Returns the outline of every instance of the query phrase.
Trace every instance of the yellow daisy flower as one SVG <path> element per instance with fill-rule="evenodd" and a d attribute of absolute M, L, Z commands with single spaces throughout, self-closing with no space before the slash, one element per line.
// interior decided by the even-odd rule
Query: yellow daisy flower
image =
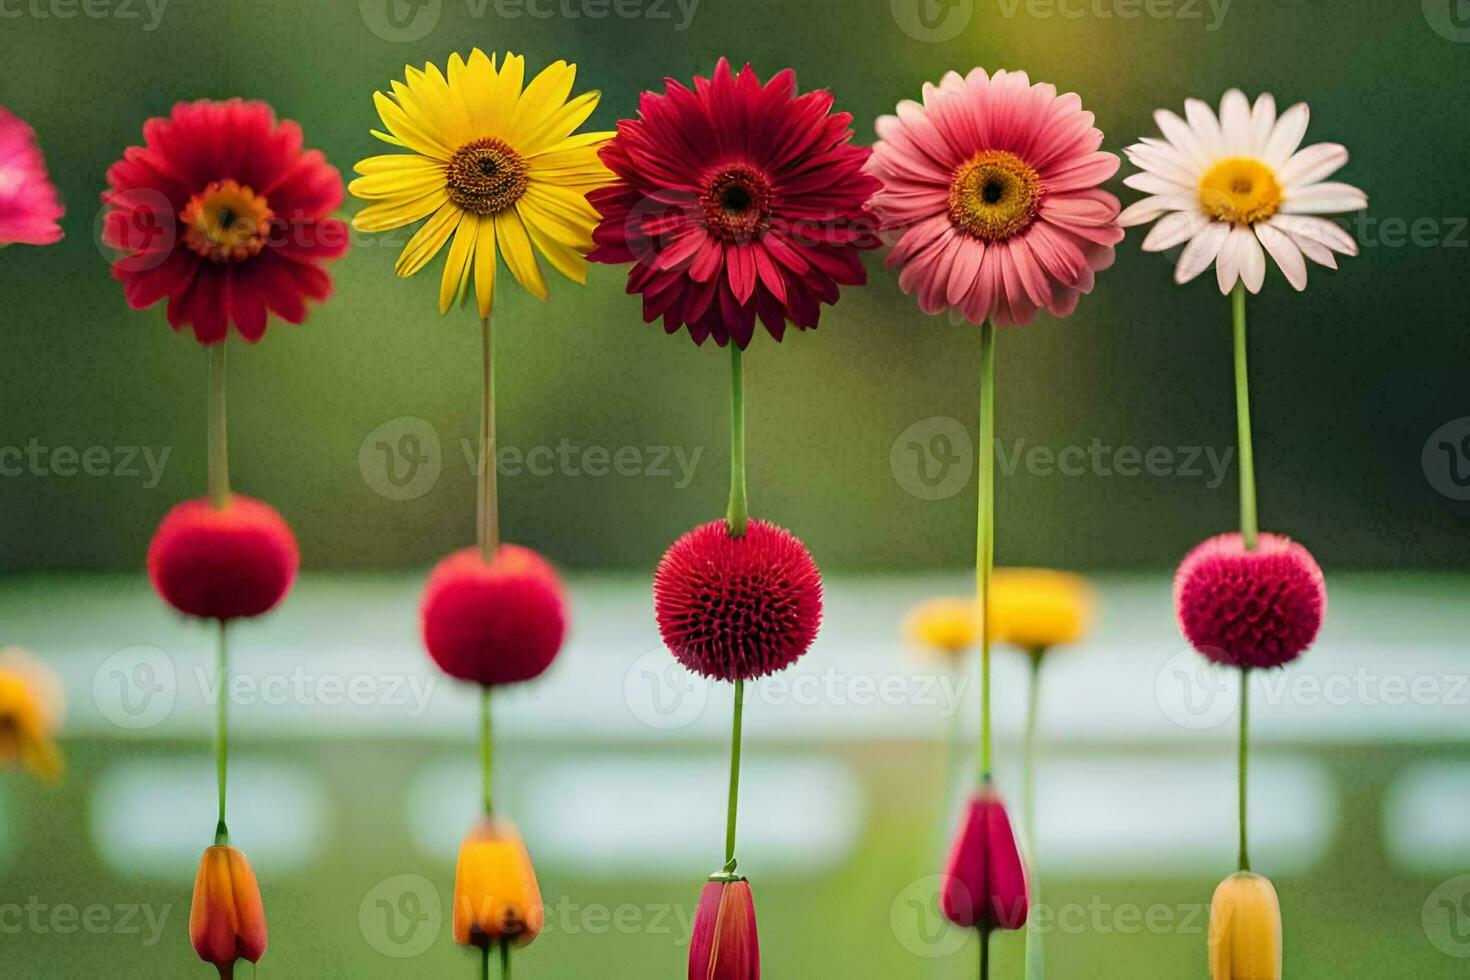
<path fill-rule="evenodd" d="M 500 64 L 476 48 L 467 59 L 451 55 L 446 76 L 434 64 L 405 68 L 405 82 L 392 81 L 391 94 L 376 92 L 373 98 L 387 132 L 372 131 L 378 139 L 411 152 L 371 156 L 355 164 L 360 176 L 348 186 L 354 196 L 369 202 L 351 222 L 358 231 L 383 232 L 426 219 L 402 250 L 394 269 L 400 277 L 412 276 L 449 244 L 439 295 L 440 314 L 466 298 L 472 282 L 480 316 L 490 316 L 495 292 L 497 254 L 503 255 L 511 274 L 528 291 L 544 301 L 549 291 L 536 254 L 568 278 L 585 284 L 586 261 L 598 215 L 585 195 L 613 178 L 596 153 L 613 132 L 573 133 L 597 107 L 601 92 L 591 91 L 570 99 L 576 67 L 558 60 L 524 85 L 524 58 L 508 53 Z"/>
<path fill-rule="evenodd" d="M 998 568 L 994 572 L 990 605 L 993 625 L 990 631 L 992 639 L 1009 643 L 1026 651 L 1072 643 L 1082 638 L 1090 628 L 1093 611 L 1092 592 L 1086 580 L 1075 574 L 1048 569 L 1030 568 Z"/>
<path fill-rule="evenodd" d="M 29 652 L 17 647 L 0 648 L 0 769 L 18 763 L 49 783 L 59 781 L 64 767 L 62 755 L 54 739 L 62 720 L 64 697 L 60 681 L 46 665 Z"/>

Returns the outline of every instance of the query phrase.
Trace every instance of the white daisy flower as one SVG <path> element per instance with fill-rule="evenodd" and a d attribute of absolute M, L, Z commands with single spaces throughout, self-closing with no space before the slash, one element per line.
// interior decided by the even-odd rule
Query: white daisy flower
<path fill-rule="evenodd" d="M 1355 186 L 1325 180 L 1348 161 L 1347 148 L 1331 142 L 1300 147 L 1308 125 L 1309 107 L 1301 102 L 1277 117 L 1274 96 L 1263 93 L 1252 106 L 1240 89 L 1231 89 L 1221 99 L 1219 117 L 1204 101 L 1188 100 L 1184 119 L 1162 108 L 1154 116 L 1164 139 L 1145 138 L 1124 151 L 1141 172 L 1126 177 L 1124 185 L 1151 195 L 1122 210 L 1118 220 L 1125 228 L 1158 220 L 1141 245 L 1144 251 L 1160 251 L 1184 244 L 1175 272 L 1176 283 L 1187 283 L 1214 263 L 1221 293 L 1229 293 L 1239 279 L 1252 294 L 1262 288 L 1268 252 L 1294 288 L 1304 290 L 1307 280 L 1306 259 L 1336 269 L 1334 254 L 1357 255 L 1357 243 L 1340 225 L 1320 216 L 1366 209 L 1367 196 Z"/>

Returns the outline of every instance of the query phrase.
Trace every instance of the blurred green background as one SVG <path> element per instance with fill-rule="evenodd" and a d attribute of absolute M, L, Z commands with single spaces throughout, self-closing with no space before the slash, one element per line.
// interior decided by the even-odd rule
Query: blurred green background
<path fill-rule="evenodd" d="M 207 662 L 208 635 L 180 623 L 148 593 L 141 563 L 152 530 L 171 504 L 204 491 L 205 354 L 154 310 L 130 312 L 93 236 L 105 168 L 176 100 L 237 95 L 268 100 L 341 170 L 380 150 L 371 95 L 414 64 L 478 46 L 579 63 L 579 84 L 605 93 L 591 126 L 609 128 L 665 77 L 706 73 L 722 53 L 833 91 L 865 143 L 877 117 L 950 68 L 1019 68 L 1082 96 L 1114 152 L 1153 130 L 1151 111 L 1238 87 L 1312 105 L 1308 140 L 1344 142 L 1353 155 L 1340 177 L 1367 190 L 1372 208 L 1349 224 L 1363 251 L 1294 293 L 1274 269 L 1249 310 L 1261 524 L 1304 540 L 1328 570 L 1333 612 L 1318 650 L 1283 677 L 1432 678 L 1432 703 L 1388 704 L 1357 689 L 1344 705 L 1292 694 L 1258 707 L 1259 757 L 1289 763 L 1272 786 L 1313 792 L 1258 796 L 1257 825 L 1279 837 L 1258 865 L 1275 880 L 1287 915 L 1286 970 L 1299 978 L 1464 977 L 1470 960 L 1470 706 L 1462 697 L 1470 501 L 1427 457 L 1444 426 L 1455 440 L 1470 430 L 1463 286 L 1470 249 L 1465 91 L 1470 84 L 1470 14 L 1458 0 L 1233 0 L 595 0 L 233 0 L 0 0 L 0 102 L 34 125 L 68 209 L 62 244 L 0 253 L 0 447 L 107 447 L 114 476 L 62 475 L 50 464 L 0 480 L 0 645 L 21 643 L 56 665 L 68 687 L 70 778 L 56 791 L 0 772 L 0 973 L 17 976 L 204 975 L 185 940 L 189 879 L 210 824 L 187 808 L 209 800 L 208 711 L 184 697 Z M 1101 576 L 1103 624 L 1080 658 L 1058 665 L 1044 724 L 1063 779 L 1047 903 L 1103 915 L 1047 939 L 1052 978 L 1204 976 L 1202 908 L 1229 863 L 1230 804 L 1175 778 L 1195 764 L 1229 781 L 1231 715 L 1197 727 L 1165 695 L 1183 646 L 1170 620 L 1169 573 L 1188 546 L 1236 523 L 1235 470 L 1219 468 L 1235 443 L 1227 307 L 1209 275 L 1178 289 L 1168 256 L 1141 254 L 1136 230 L 1075 315 L 1000 336 L 998 562 L 1090 569 Z M 547 901 L 572 903 L 517 976 L 640 979 L 683 974 L 682 922 L 718 849 L 718 816 L 670 829 L 687 769 L 720 778 L 727 715 L 711 704 L 690 727 L 660 725 L 637 708 L 641 664 L 662 663 L 645 584 L 656 557 L 680 533 L 723 512 L 727 474 L 727 356 L 643 323 L 620 269 L 593 267 L 586 288 L 557 280 L 545 305 L 509 288 L 497 301 L 500 443 L 551 463 L 501 476 L 504 531 L 568 568 L 575 610 L 574 643 L 546 680 L 518 695 L 505 730 L 506 796 L 536 852 Z M 279 507 L 300 539 L 305 575 L 281 613 L 241 629 L 242 671 L 308 666 L 319 677 L 435 677 L 416 645 L 414 600 L 426 566 L 472 539 L 479 345 L 472 313 L 436 316 L 437 262 L 413 281 L 391 275 L 404 236 L 361 237 L 332 269 L 338 292 L 300 327 L 274 324 L 258 347 L 231 351 L 230 411 L 233 484 Z M 755 341 L 745 360 L 752 510 L 800 533 L 829 577 L 827 627 L 800 670 L 867 679 L 935 672 L 901 656 L 897 620 L 923 594 L 966 591 L 973 546 L 977 331 L 922 316 L 873 254 L 868 287 L 848 290 L 817 331 Z M 470 976 L 443 926 L 423 952 L 386 937 L 376 901 L 406 911 L 399 875 L 422 875 L 448 908 L 453 844 L 468 818 L 433 788 L 472 784 L 473 703 L 445 682 L 422 714 L 380 703 L 358 716 L 305 700 L 235 711 L 237 755 L 266 765 L 252 816 L 236 827 L 262 878 L 273 933 L 259 976 Z M 939 852 L 946 795 L 942 712 L 912 700 L 889 711 L 828 701 L 752 710 L 753 794 L 799 763 L 851 796 L 794 796 L 793 837 L 751 846 L 768 978 L 972 977 L 974 942 L 956 949 L 918 913 Z M 141 730 L 115 715 L 114 666 L 139 648 L 176 672 L 180 706 Z M 136 906 L 166 915 L 155 944 L 142 932 L 10 926 L 34 906 Z M 1076 446 L 1101 455 L 1080 477 L 1005 464 L 1019 450 Z M 1012 664 L 1000 676 L 1000 757 L 1014 759 L 1023 676 Z M 585 822 L 637 834 L 640 803 L 674 856 L 645 840 L 607 845 Z M 1166 907 L 1167 923 L 1137 931 L 1115 917 Z M 1118 473 L 1160 447 L 1170 452 L 1159 472 Z M 1017 976 L 1019 944 L 999 943 L 998 976 Z M 595 859 L 558 843 L 585 839 L 605 848 Z M 1179 833 L 1138 865 L 1161 826 Z M 604 928 L 601 917 L 629 907 L 632 925 Z M 782 862 L 806 850 L 826 856 L 797 870 Z M 724 796 L 688 788 L 718 813 Z"/>

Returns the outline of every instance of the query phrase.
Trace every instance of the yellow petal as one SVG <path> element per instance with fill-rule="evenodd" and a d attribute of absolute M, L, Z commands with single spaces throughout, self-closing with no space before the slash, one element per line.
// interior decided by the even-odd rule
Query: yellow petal
<path fill-rule="evenodd" d="M 465 104 L 471 128 L 478 137 L 491 135 L 498 131 L 495 98 L 497 87 L 497 77 L 493 61 L 477 48 L 472 51 L 464 68 L 459 74 L 458 85 Z M 450 79 L 451 86 L 457 84 L 453 72 Z"/>
<path fill-rule="evenodd" d="M 584 257 L 584 252 L 562 244 L 541 231 L 532 220 L 524 220 L 529 234 L 536 247 L 552 266 L 559 272 L 568 278 L 580 284 L 585 284 L 587 263 Z"/>
<path fill-rule="evenodd" d="M 445 164 L 432 158 L 416 154 L 391 153 L 372 156 L 362 159 L 355 164 L 354 169 L 358 174 L 367 175 L 386 173 L 431 171 L 443 174 Z"/>
<path fill-rule="evenodd" d="M 517 211 L 512 207 L 494 215 L 498 245 L 513 276 L 531 294 L 543 300 L 548 297 L 548 289 L 534 254 L 528 234 Z"/>
<path fill-rule="evenodd" d="M 454 148 L 450 147 L 436 134 L 426 127 L 426 120 L 413 118 L 406 109 L 381 92 L 374 92 L 375 104 L 384 123 L 395 138 L 402 144 L 422 154 L 445 162 L 451 158 Z M 400 83 L 394 82 L 395 91 L 403 89 Z"/>
<path fill-rule="evenodd" d="M 529 224 L 534 223 L 545 233 L 561 244 L 587 252 L 593 247 L 592 232 L 599 219 L 597 213 L 579 195 L 576 199 L 581 203 L 582 207 L 569 206 L 566 202 L 548 193 L 546 189 L 532 185 L 517 203 L 523 219 Z"/>
<path fill-rule="evenodd" d="M 349 183 L 348 190 L 355 196 L 364 200 L 416 199 L 445 186 L 445 179 L 442 167 L 428 170 L 408 170 L 390 171 L 360 176 Z"/>
<path fill-rule="evenodd" d="M 593 131 L 572 135 L 535 156 L 542 156 L 570 151 L 578 149 L 595 148 L 615 137 L 616 133 L 609 131 Z"/>
<path fill-rule="evenodd" d="M 352 220 L 352 226 L 357 230 L 365 232 L 375 232 L 388 230 L 412 223 L 430 214 L 449 200 L 447 194 L 442 187 L 435 191 L 415 199 L 403 201 L 398 200 L 375 203 L 363 208 Z"/>
<path fill-rule="evenodd" d="M 395 273 L 401 277 L 411 276 L 421 269 L 438 253 L 456 230 L 463 212 L 451 202 L 446 202 L 413 235 L 402 251 L 395 265 Z"/>
<path fill-rule="evenodd" d="M 474 274 L 478 309 L 481 317 L 488 317 L 492 310 L 497 261 L 495 230 L 495 221 L 483 218 L 479 223 L 479 229 L 474 261 Z"/>
<path fill-rule="evenodd" d="M 571 91 L 575 78 L 575 66 L 559 59 L 541 71 L 530 83 L 517 101 L 506 128 L 506 140 L 514 147 L 519 148 L 544 120 L 561 109 Z"/>
<path fill-rule="evenodd" d="M 487 116 L 482 136 L 499 136 L 508 140 L 508 127 L 522 90 L 524 78 L 524 57 L 508 53 L 495 76 L 493 85 L 487 94 L 485 108 Z"/>
<path fill-rule="evenodd" d="M 559 144 L 585 121 L 595 109 L 600 99 L 601 92 L 594 90 L 585 93 L 549 112 L 542 119 L 534 120 L 524 136 L 520 138 L 519 149 L 523 155 L 535 154 L 540 151 L 549 149 Z"/>
<path fill-rule="evenodd" d="M 470 275 L 471 265 L 480 219 L 475 215 L 463 213 L 450 247 L 441 281 L 439 300 L 440 315 L 446 314 L 457 299 L 462 298 Z"/>

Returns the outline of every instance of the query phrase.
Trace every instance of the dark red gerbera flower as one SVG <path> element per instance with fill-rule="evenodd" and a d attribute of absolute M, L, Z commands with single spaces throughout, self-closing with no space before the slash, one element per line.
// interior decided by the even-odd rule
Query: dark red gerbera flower
<path fill-rule="evenodd" d="M 656 570 L 654 581 L 655 613 L 661 636 L 674 657 L 688 669 L 721 681 L 748 680 L 779 671 L 803 655 L 814 641 L 821 622 L 822 594 L 820 573 L 805 545 L 790 532 L 762 520 L 751 520 L 740 537 L 731 537 L 725 520 L 717 520 L 689 531 L 669 548 Z"/>
<path fill-rule="evenodd" d="M 870 150 L 851 143 L 850 114 L 830 113 L 834 97 L 824 90 L 797 95 L 795 73 L 786 68 L 762 85 L 748 63 L 736 76 L 722 57 L 711 79 L 696 77 L 693 90 L 667 78 L 664 93 L 643 92 L 637 120 L 620 120 L 617 135 L 599 154 L 619 180 L 587 196 L 602 215 L 589 261 L 632 264 L 627 291 L 643 295 L 645 322 L 662 317 L 668 334 L 686 326 L 697 345 L 712 336 L 721 347 L 732 338 L 742 350 L 751 340 L 757 315 L 778 342 L 788 319 L 799 328 L 816 328 L 822 303 L 836 303 L 839 285 L 861 285 L 866 279 L 858 250 L 876 247 L 875 222 L 864 203 L 881 185 L 861 170 Z"/>
<path fill-rule="evenodd" d="M 176 330 L 189 323 L 202 345 L 225 340 L 231 321 L 246 341 L 257 342 L 265 331 L 269 312 L 292 324 L 304 321 L 307 300 L 322 301 L 330 295 L 333 282 L 320 263 L 342 256 L 349 244 L 346 224 L 328 216 L 344 199 L 340 175 L 318 151 L 303 152 L 301 127 L 289 120 L 278 122 L 268 104 L 235 99 L 176 104 L 169 118 L 151 118 L 143 127 L 145 146 L 131 147 L 108 169 L 103 244 L 124 253 L 113 263 L 113 276 L 123 283 L 128 304 L 138 310 L 168 298 L 167 319 Z"/>
<path fill-rule="evenodd" d="M 1278 667 L 1296 658 L 1314 642 L 1325 616 L 1326 594 L 1323 572 L 1305 547 L 1283 536 L 1261 532 L 1256 550 L 1246 550 L 1240 533 L 1226 533 L 1208 539 L 1189 552 L 1177 571 L 1174 586 L 1175 608 L 1181 628 L 1189 642 L 1205 657 L 1217 663 L 1246 668 Z"/>

